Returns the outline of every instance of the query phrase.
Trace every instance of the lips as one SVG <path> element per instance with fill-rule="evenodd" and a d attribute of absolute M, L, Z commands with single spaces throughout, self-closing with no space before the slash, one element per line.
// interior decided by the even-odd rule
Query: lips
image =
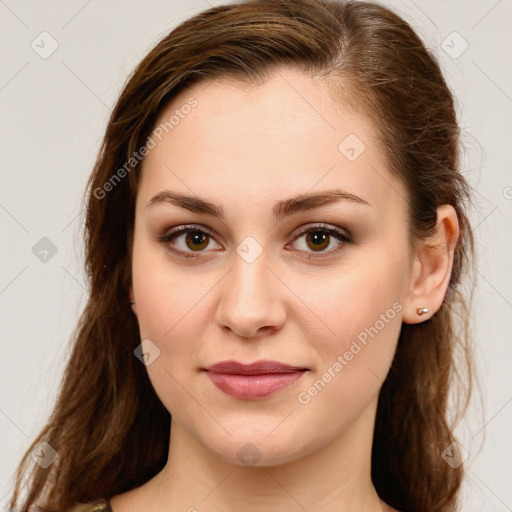
<path fill-rule="evenodd" d="M 294 372 L 306 370 L 305 368 L 296 367 L 274 361 L 263 360 L 247 364 L 235 361 L 225 361 L 218 363 L 206 368 L 207 371 L 220 374 L 243 375 L 283 374 L 294 373 Z"/>
<path fill-rule="evenodd" d="M 301 367 L 292 366 L 275 361 L 262 360 L 247 364 L 235 361 L 222 361 L 203 370 L 215 386 L 226 394 L 236 398 L 249 400 L 262 399 L 292 386 L 308 369 Z"/>

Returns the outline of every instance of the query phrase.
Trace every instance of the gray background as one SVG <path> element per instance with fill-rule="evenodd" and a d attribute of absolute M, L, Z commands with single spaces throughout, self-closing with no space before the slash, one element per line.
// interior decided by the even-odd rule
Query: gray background
<path fill-rule="evenodd" d="M 23 451 L 43 424 L 54 401 L 68 352 L 68 341 L 86 299 L 82 266 L 81 200 L 110 112 L 127 76 L 148 50 L 175 25 L 197 12 L 223 2 L 210 0 L 178 1 L 44 1 L 0 0 L 1 73 L 0 77 L 1 159 L 0 220 L 3 238 L 0 277 L 1 328 L 0 387 L 0 461 L 0 504 L 4 504 L 12 487 L 11 475 Z M 512 0 L 445 1 L 403 0 L 385 2 L 405 17 L 439 57 L 447 78 L 456 95 L 466 151 L 464 167 L 476 192 L 472 217 L 479 255 L 474 310 L 475 358 L 483 392 L 484 410 L 476 396 L 468 416 L 458 430 L 462 446 L 469 452 L 469 468 L 464 490 L 464 511 L 503 511 L 512 509 L 512 443 L 510 433 L 512 421 L 512 346 L 510 339 L 512 310 L 511 233 L 512 205 L 511 144 L 512 78 Z M 46 236 L 58 252 L 33 254 L 34 246 Z M 40 56 L 51 49 L 52 40 L 41 32 L 48 32 L 59 46 L 46 60 Z M 461 55 L 457 55 L 464 47 L 464 39 L 469 46 Z"/>

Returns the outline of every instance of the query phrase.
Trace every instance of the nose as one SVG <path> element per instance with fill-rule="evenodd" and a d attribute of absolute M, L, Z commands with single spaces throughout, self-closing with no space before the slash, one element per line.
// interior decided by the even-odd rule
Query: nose
<path fill-rule="evenodd" d="M 286 311 L 283 297 L 284 289 L 283 285 L 268 266 L 268 262 L 263 254 L 250 264 L 236 254 L 234 267 L 221 282 L 221 296 L 216 313 L 216 321 L 221 329 L 234 332 L 238 336 L 246 338 L 252 338 L 271 334 L 280 330 L 286 321 Z"/>

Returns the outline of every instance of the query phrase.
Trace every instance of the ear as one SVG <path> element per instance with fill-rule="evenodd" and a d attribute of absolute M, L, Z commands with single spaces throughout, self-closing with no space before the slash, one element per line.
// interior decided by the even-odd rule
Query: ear
<path fill-rule="evenodd" d="M 403 322 L 410 324 L 414 324 L 422 322 L 432 317 L 441 306 L 447 291 L 452 269 L 454 253 L 459 237 L 459 226 L 458 219 L 455 209 L 450 205 L 442 205 L 437 210 L 436 233 L 425 242 L 421 242 L 414 257 L 408 294 L 404 302 Z M 428 313 L 418 315 L 418 308 L 428 308 Z"/>
<path fill-rule="evenodd" d="M 137 308 L 136 303 L 134 297 L 133 291 L 133 287 L 131 284 L 129 291 L 129 296 L 130 306 L 136 317 L 137 315 Z"/>

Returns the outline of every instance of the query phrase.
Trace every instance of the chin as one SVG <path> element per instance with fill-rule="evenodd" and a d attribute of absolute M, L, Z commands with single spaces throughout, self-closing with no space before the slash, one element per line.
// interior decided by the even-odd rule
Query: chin
<path fill-rule="evenodd" d="M 274 432 L 269 435 L 270 430 L 266 428 L 264 433 L 258 433 L 243 435 L 239 435 L 232 437 L 226 436 L 220 445 L 216 442 L 212 444 L 207 442 L 206 445 L 212 452 L 227 462 L 241 466 L 250 467 L 271 467 L 286 464 L 302 457 L 315 450 L 315 446 L 302 445 L 304 441 L 299 445 L 288 432 L 283 430 L 279 436 Z"/>

